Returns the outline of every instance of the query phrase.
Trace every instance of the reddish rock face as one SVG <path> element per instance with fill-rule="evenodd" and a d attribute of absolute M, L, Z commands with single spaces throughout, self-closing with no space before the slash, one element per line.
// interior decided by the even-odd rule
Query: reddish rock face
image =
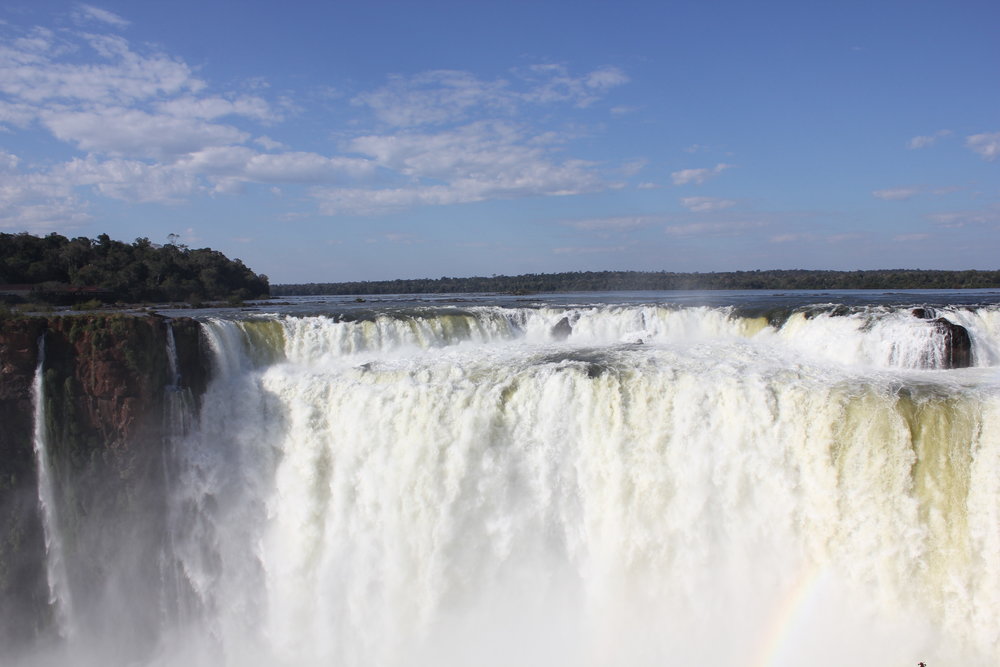
<path fill-rule="evenodd" d="M 107 533 L 141 518 L 153 532 L 164 514 L 162 451 L 163 396 L 170 377 L 166 348 L 166 320 L 157 316 L 96 315 L 0 319 L 0 646 L 31 642 L 48 630 L 51 618 L 44 568 L 45 550 L 37 497 L 37 473 L 33 444 L 34 408 L 32 389 L 39 358 L 39 339 L 45 334 L 44 386 L 48 443 L 62 528 L 76 548 L 92 556 L 74 559 L 73 581 L 82 582 L 81 598 L 87 599 L 86 582 L 99 582 L 103 542 L 114 544 Z M 186 385 L 200 394 L 206 384 L 209 364 L 200 341 L 200 326 L 191 319 L 171 321 Z M 137 571 L 156 567 L 154 554 L 137 554 Z M 109 519 L 112 527 L 95 528 Z"/>
<path fill-rule="evenodd" d="M 0 321 L 0 401 L 23 399 L 31 397 L 31 386 L 37 362 L 38 340 L 45 327 L 45 321 L 40 319 L 22 319 L 5 322 Z"/>

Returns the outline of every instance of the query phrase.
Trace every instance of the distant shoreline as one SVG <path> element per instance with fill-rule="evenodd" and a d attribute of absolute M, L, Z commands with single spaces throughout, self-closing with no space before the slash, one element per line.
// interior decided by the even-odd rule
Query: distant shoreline
<path fill-rule="evenodd" d="M 620 271 L 583 272 L 459 278 L 417 279 L 291 284 L 271 284 L 271 296 L 461 293 L 496 293 L 519 294 L 566 292 L 713 290 L 817 290 L 840 289 L 971 289 L 1000 288 L 1000 271 L 970 270 L 957 271 L 941 270 L 885 269 L 864 271 L 778 270 L 693 273 Z"/>

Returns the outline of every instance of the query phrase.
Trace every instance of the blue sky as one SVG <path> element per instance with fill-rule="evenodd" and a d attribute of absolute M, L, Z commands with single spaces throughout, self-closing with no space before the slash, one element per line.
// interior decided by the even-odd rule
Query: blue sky
<path fill-rule="evenodd" d="M 206 1 L 73 3 L 11 0 L 0 7 L 0 231 L 166 241 L 174 233 L 188 246 L 217 248 L 281 283 L 622 269 L 688 271 L 771 269 L 1000 268 L 1000 5 L 996 2 L 593 2 L 314 2 Z"/>

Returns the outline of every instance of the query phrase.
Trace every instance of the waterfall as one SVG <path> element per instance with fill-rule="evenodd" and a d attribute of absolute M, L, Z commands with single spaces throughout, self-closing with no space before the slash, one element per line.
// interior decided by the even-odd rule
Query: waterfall
<path fill-rule="evenodd" d="M 182 461 L 184 444 L 192 429 L 195 401 L 189 388 L 182 386 L 175 339 L 171 322 L 165 321 L 166 354 L 168 365 L 169 380 L 164 392 L 161 457 L 165 484 L 168 493 L 177 486 L 180 475 L 179 466 Z M 167 500 L 167 531 L 165 537 L 166 547 L 161 557 L 160 567 L 163 584 L 161 591 L 161 607 L 165 623 L 183 624 L 192 621 L 192 604 L 190 591 L 186 585 L 183 564 L 176 556 L 177 552 L 176 541 L 185 532 L 184 509 Z"/>
<path fill-rule="evenodd" d="M 933 313 L 970 333 L 972 368 L 946 369 L 940 331 L 905 308 L 813 306 L 763 314 L 725 307 L 602 304 L 546 306 L 399 307 L 327 314 L 207 315 L 200 323 L 212 357 L 213 376 L 197 405 L 183 385 L 169 326 L 162 451 L 167 500 L 158 591 L 163 612 L 154 642 L 126 653 L 144 667 L 217 666 L 455 667 L 512 665 L 765 667 L 918 664 L 988 667 L 1000 652 L 1000 308 L 939 308 Z M 45 510 L 53 604 L 69 613 L 61 551 L 48 533 L 58 522 Z M 71 639 L 75 664 L 104 665 L 117 636 L 93 641 L 80 630 Z M 40 363 L 36 379 L 36 450 L 43 470 L 44 419 Z M 133 601 L 128 591 L 114 591 L 116 608 L 158 603 L 154 594 Z M 94 594 L 88 613 L 99 618 L 108 599 Z M 53 492 L 40 475 L 40 498 Z"/>
<path fill-rule="evenodd" d="M 34 407 L 34 428 L 33 439 L 38 481 L 38 498 L 44 532 L 47 582 L 49 590 L 49 602 L 54 612 L 55 624 L 58 635 L 65 639 L 71 639 L 75 632 L 74 612 L 66 565 L 66 556 L 60 528 L 58 506 L 52 479 L 52 468 L 48 449 L 46 405 L 44 388 L 45 338 L 43 333 L 38 342 L 38 362 L 32 388 Z"/>
<path fill-rule="evenodd" d="M 320 316 L 205 323 L 220 373 L 204 399 L 200 431 L 191 438 L 200 468 L 187 489 L 201 519 L 197 541 L 187 544 L 186 569 L 199 583 L 214 648 L 207 663 L 378 665 L 633 664 L 771 665 L 963 661 L 985 666 L 1000 648 L 1000 523 L 1000 386 L 967 371 L 924 370 L 934 333 L 915 317 L 885 310 L 789 317 L 777 326 L 722 309 L 627 308 L 484 310 L 384 313 L 353 321 Z M 986 316 L 963 319 L 976 336 L 982 364 L 997 337 Z"/>

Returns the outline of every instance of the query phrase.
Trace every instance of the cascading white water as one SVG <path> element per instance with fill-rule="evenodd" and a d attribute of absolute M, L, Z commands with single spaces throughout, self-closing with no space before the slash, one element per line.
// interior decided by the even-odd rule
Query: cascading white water
<path fill-rule="evenodd" d="M 410 350 L 440 348 L 455 345 L 500 345 L 515 342 L 540 344 L 564 341 L 568 344 L 600 346 L 615 343 L 678 343 L 725 339 L 754 339 L 761 344 L 771 343 L 813 359 L 872 368 L 940 368 L 945 352 L 941 335 L 930 322 L 910 315 L 909 310 L 880 307 L 860 308 L 846 315 L 828 309 L 811 316 L 806 312 L 794 313 L 779 325 L 770 325 L 764 317 L 741 317 L 730 308 L 643 306 L 622 306 L 561 309 L 549 308 L 506 308 L 481 306 L 464 309 L 449 308 L 423 312 L 383 313 L 365 320 L 332 320 L 327 317 L 286 318 L 282 324 L 290 331 L 287 341 L 289 355 L 317 360 L 326 357 L 407 354 Z M 964 310 L 957 309 L 941 312 L 945 318 L 968 329 L 975 341 L 974 365 L 991 366 L 1000 363 L 1000 315 L 996 309 Z M 238 362 L 230 358 L 236 348 L 230 340 L 223 353 L 227 366 Z"/>
<path fill-rule="evenodd" d="M 44 333 L 38 340 L 38 362 L 32 387 L 34 407 L 34 426 L 33 439 L 38 481 L 38 499 L 45 541 L 47 582 L 49 590 L 49 602 L 54 612 L 55 628 L 60 638 L 71 639 L 75 633 L 74 611 L 66 566 L 64 545 L 60 528 L 58 508 L 52 478 L 52 471 L 48 449 L 47 424 L 44 384 L 45 338 Z"/>
<path fill-rule="evenodd" d="M 178 464 L 185 441 L 191 431 L 194 414 L 194 400 L 190 389 L 182 386 L 175 339 L 172 326 L 168 320 L 165 331 L 169 381 L 164 391 L 163 416 L 163 445 L 161 452 L 164 482 L 167 489 L 175 489 L 179 481 Z M 160 559 L 161 580 L 161 611 L 165 624 L 192 622 L 193 612 L 183 570 L 183 564 L 178 558 L 177 540 L 185 528 L 184 519 L 177 505 L 168 503 L 166 520 L 167 528 L 165 537 L 166 547 Z"/>
<path fill-rule="evenodd" d="M 992 369 L 997 339 L 992 313 L 961 314 L 975 341 L 976 370 L 909 370 L 935 358 L 925 323 L 904 313 L 863 311 L 846 317 L 791 317 L 782 327 L 734 316 L 729 309 L 620 308 L 491 310 L 381 315 L 365 322 L 322 317 L 206 322 L 219 371 L 203 402 L 201 428 L 189 438 L 176 501 L 191 519 L 176 547 L 190 587 L 200 602 L 200 640 L 165 646 L 158 663 L 322 665 L 649 665 L 667 662 L 716 666 L 885 664 L 993 664 L 1000 643 L 1000 387 Z"/>
<path fill-rule="evenodd" d="M 943 344 L 933 325 L 903 309 L 870 306 L 843 312 L 820 308 L 767 319 L 725 308 L 604 305 L 591 307 L 383 309 L 354 316 L 207 318 L 201 325 L 214 360 L 213 377 L 197 411 L 181 395 L 171 329 L 166 343 L 171 378 L 165 401 L 164 471 L 169 493 L 160 594 L 164 612 L 155 649 L 140 664 L 159 667 L 256 666 L 415 667 L 685 664 L 709 667 L 756 667 L 927 664 L 994 665 L 1000 648 L 1000 309 L 939 309 L 936 314 L 968 329 L 974 368 L 942 370 Z M 53 663 L 100 664 L 110 642 L 74 637 Z M 39 365 L 36 406 L 43 405 Z M 50 570 L 63 557 L 50 551 Z"/>

